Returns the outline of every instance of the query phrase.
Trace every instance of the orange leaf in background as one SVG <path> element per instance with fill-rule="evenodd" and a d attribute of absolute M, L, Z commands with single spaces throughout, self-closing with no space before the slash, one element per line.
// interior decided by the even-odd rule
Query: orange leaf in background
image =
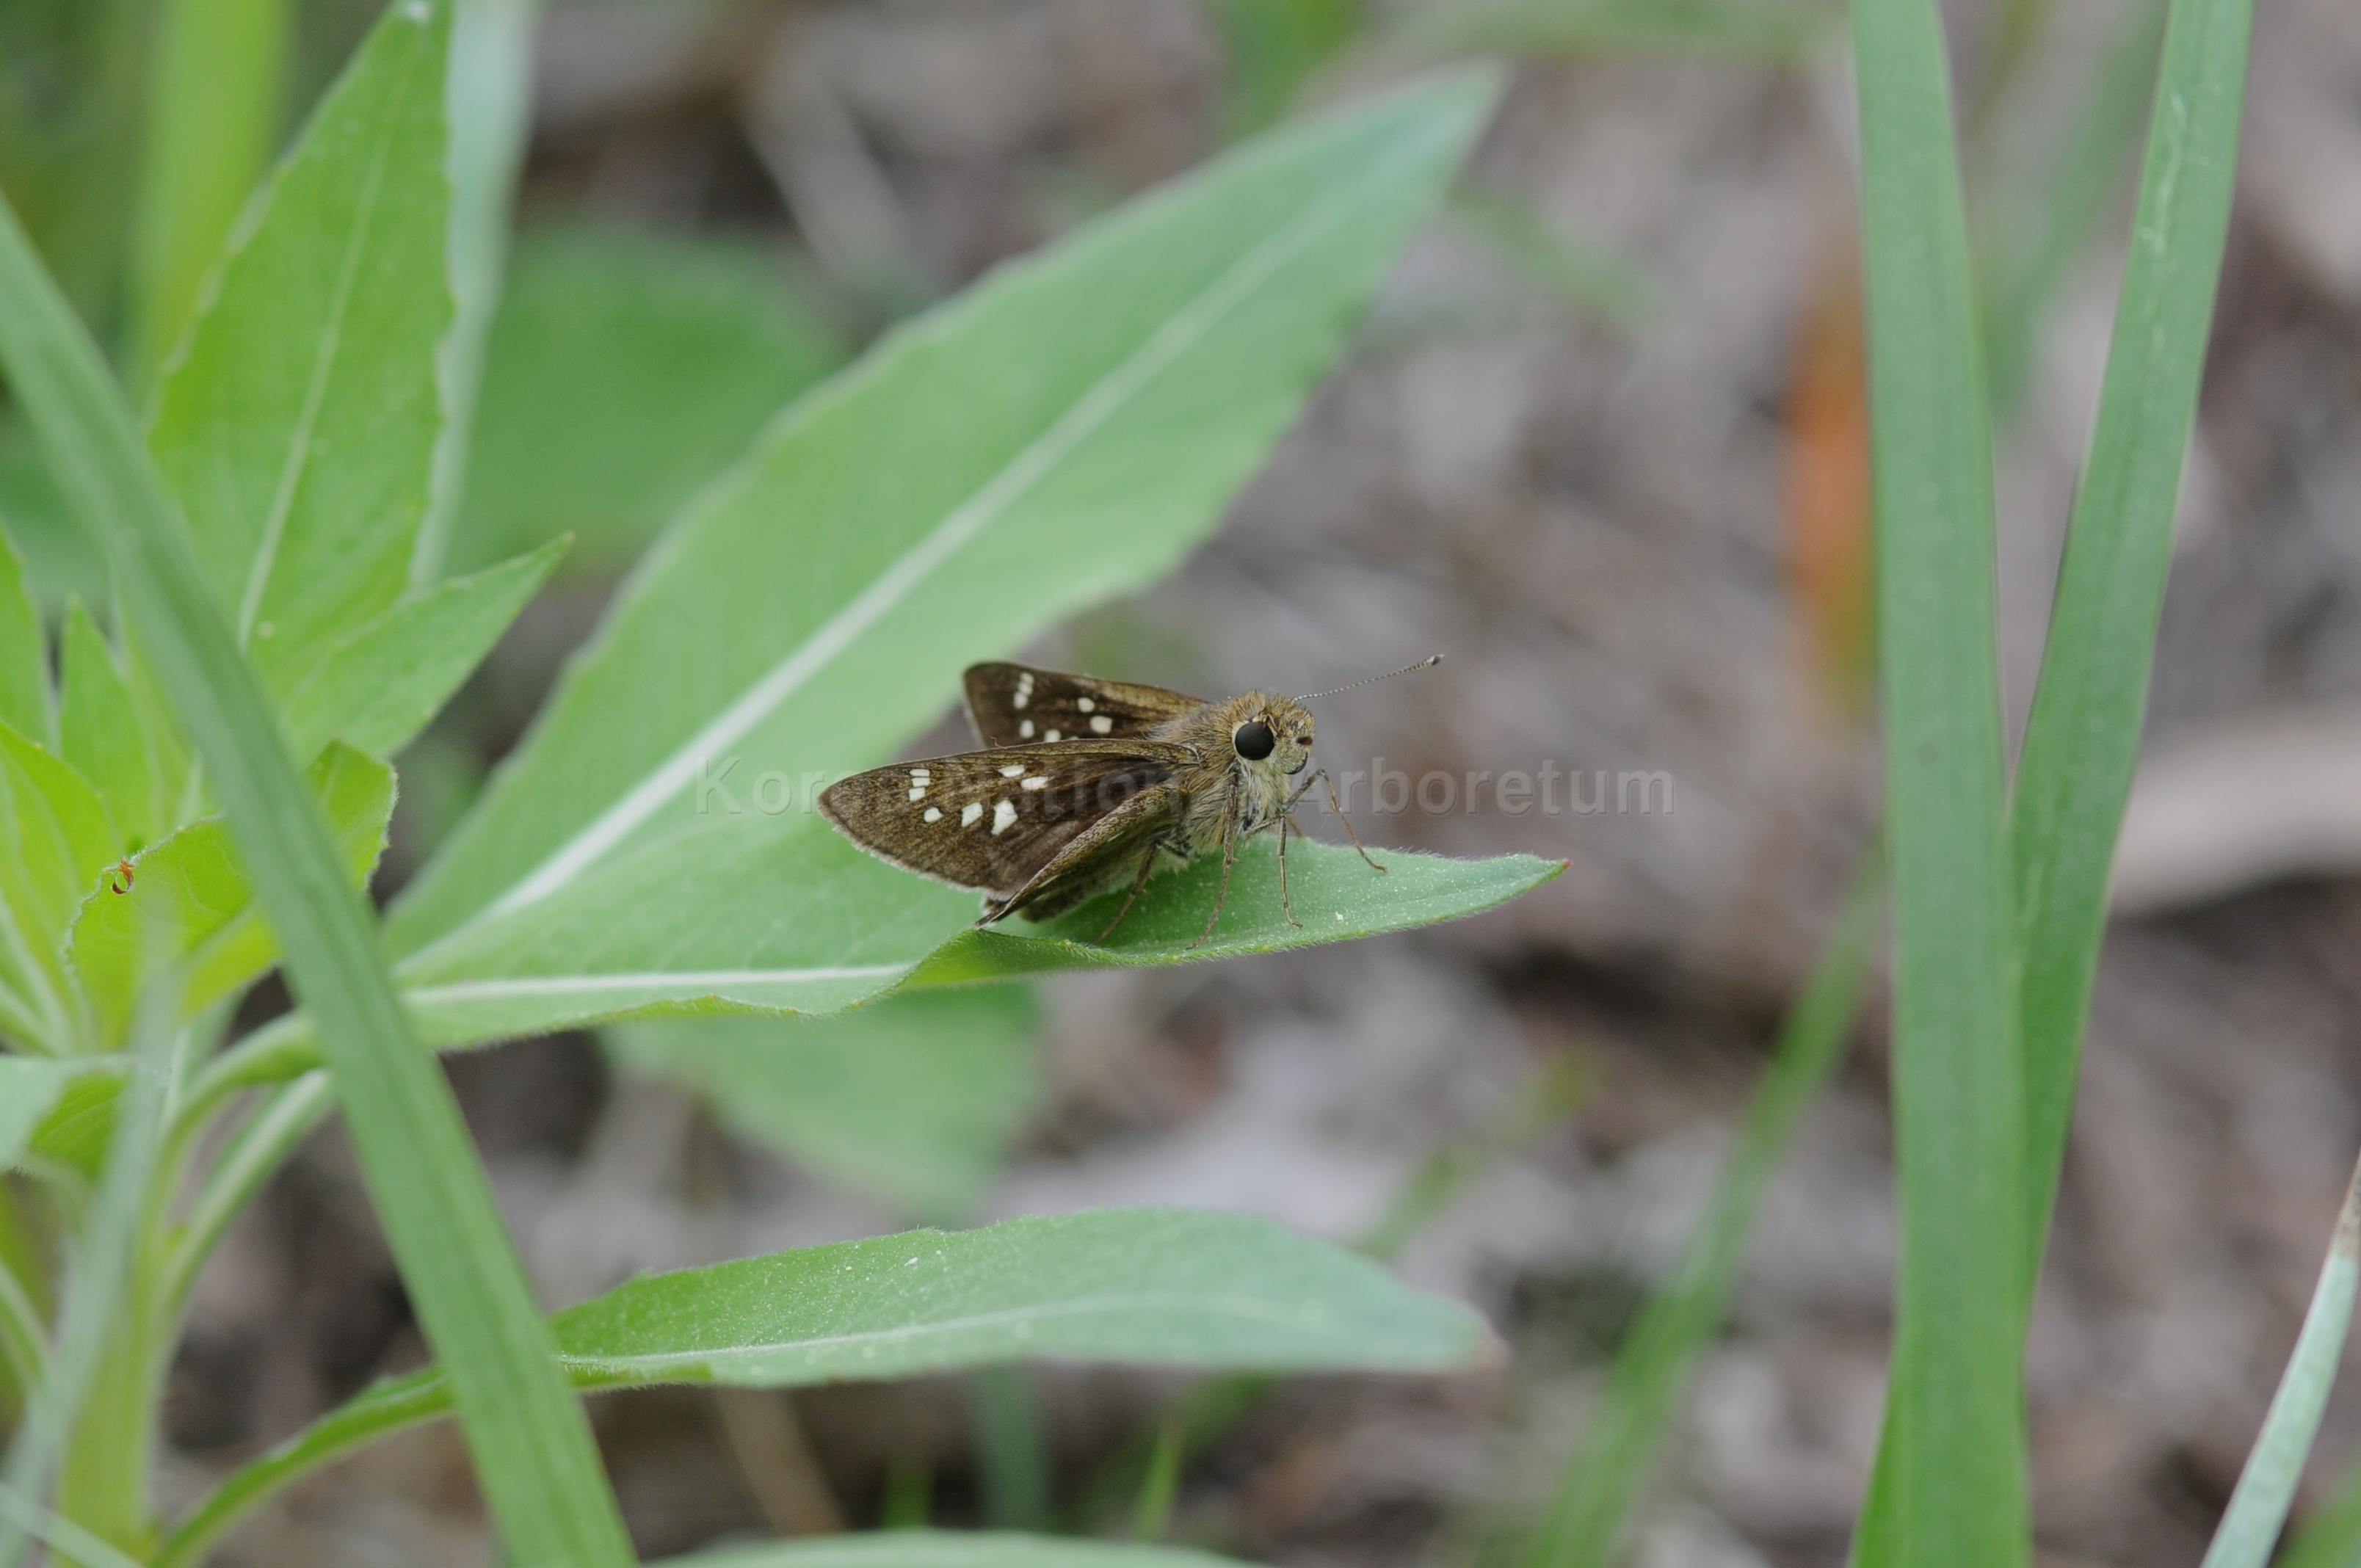
<path fill-rule="evenodd" d="M 1816 685 L 1841 713 L 1856 718 L 1867 713 L 1873 664 L 1872 632 L 1872 493 L 1861 298 L 1858 272 L 1849 257 L 1823 271 L 1805 308 L 1784 410 L 1789 439 L 1786 494 L 1791 578 L 1795 607 Z"/>

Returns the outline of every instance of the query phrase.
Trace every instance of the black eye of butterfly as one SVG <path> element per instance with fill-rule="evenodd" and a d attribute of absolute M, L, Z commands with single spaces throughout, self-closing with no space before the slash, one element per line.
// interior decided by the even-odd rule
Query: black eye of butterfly
<path fill-rule="evenodd" d="M 1276 738 L 1271 727 L 1260 720 L 1250 720 L 1239 725 L 1233 732 L 1233 745 L 1238 755 L 1246 761 L 1260 761 L 1268 757 L 1275 748 Z"/>

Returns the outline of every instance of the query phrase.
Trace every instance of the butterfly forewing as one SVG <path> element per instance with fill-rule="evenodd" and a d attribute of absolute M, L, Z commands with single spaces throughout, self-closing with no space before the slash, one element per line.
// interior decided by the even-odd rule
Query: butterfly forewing
<path fill-rule="evenodd" d="M 1205 706 L 1202 699 L 1157 686 L 1112 681 L 1007 663 L 989 663 L 970 666 L 962 676 L 970 716 L 980 740 L 989 747 L 1111 740 L 1143 736 L 1180 715 Z"/>
<path fill-rule="evenodd" d="M 822 814 L 862 847 L 904 869 L 1009 900 L 1096 822 L 1172 778 L 1195 759 L 1189 747 L 1133 740 L 1002 747 L 888 766 L 849 777 L 821 794 Z"/>

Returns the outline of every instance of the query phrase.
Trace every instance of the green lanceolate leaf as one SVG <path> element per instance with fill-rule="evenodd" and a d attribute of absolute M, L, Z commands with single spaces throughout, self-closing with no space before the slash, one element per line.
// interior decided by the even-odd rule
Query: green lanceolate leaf
<path fill-rule="evenodd" d="M 22 560 L 5 530 L 0 530 L 0 723 L 41 744 L 54 745 L 55 736 L 46 641 L 38 610 L 25 584 Z"/>
<path fill-rule="evenodd" d="M 777 257 L 758 247 L 707 238 L 563 228 L 523 236 L 512 262 L 488 346 L 467 492 L 453 545 L 463 562 L 478 563 L 571 532 L 578 538 L 573 569 L 619 571 L 629 565 L 693 492 L 742 452 L 779 408 L 839 366 L 844 355 L 827 328 L 795 298 Z"/>
<path fill-rule="evenodd" d="M 811 948 L 796 963 L 884 971 L 924 955 L 891 931 L 834 944 L 804 933 L 818 913 L 780 882 L 764 885 L 762 921 L 720 916 L 813 819 L 741 806 L 733 817 L 699 783 L 725 771 L 755 801 L 808 801 L 809 783 L 875 762 L 939 710 L 965 663 L 1001 652 L 1082 605 L 1153 578 L 1205 533 L 1291 419 L 1414 225 L 1430 211 L 1491 102 L 1488 82 L 1460 77 L 1275 135 L 1101 221 L 1045 255 L 1007 267 L 795 406 L 732 474 L 707 491 L 649 560 L 522 746 L 392 916 L 395 941 L 441 981 L 500 978 L 536 930 L 598 929 L 606 963 L 645 977 L 644 1002 L 707 994 L 705 977 L 769 965 L 768 949 Z"/>
<path fill-rule="evenodd" d="M 1893 1100 L 1901 1245 L 1894 1351 L 1883 1444 L 1854 1547 L 1860 1567 L 2006 1568 L 2027 1559 L 2029 1534 L 2022 1364 L 2025 1322 L 2024 1076 L 2016 1027 L 2017 958 L 2004 811 L 2004 759 L 1993 615 L 1993 454 L 1942 34 L 1932 0 L 1853 0 L 1854 52 L 1861 116 L 1880 672 L 1894 920 Z"/>
<path fill-rule="evenodd" d="M 363 901 L 351 891 L 329 830 L 283 743 L 280 717 L 253 669 L 103 358 L 34 253 L 10 206 L 0 200 L 0 359 L 79 521 L 110 562 L 127 616 L 225 811 L 257 890 L 283 941 L 292 990 L 321 1025 L 349 1132 L 425 1336 L 448 1365 L 476 1473 L 510 1557 L 528 1568 L 621 1568 L 632 1556 L 582 1413 L 548 1358 L 551 1345 L 447 1085 L 416 1046 L 385 972 L 382 948 Z M 400 0 L 385 15 L 330 104 L 397 82 L 400 104 L 421 93 L 439 120 L 447 11 L 424 0 Z M 440 213 L 411 209 L 409 227 L 429 229 L 387 247 L 441 277 Z M 238 317 L 260 354 L 282 325 L 269 311 Z M 296 160 L 325 152 L 341 123 L 330 115 L 309 136 Z M 403 336 L 381 369 L 389 381 L 401 379 Z M 428 154 L 439 180 L 440 147 L 422 141 L 412 150 Z M 371 124 L 400 118 L 395 103 L 380 104 Z M 265 226 L 287 219 L 276 203 Z"/>
<path fill-rule="evenodd" d="M 287 722 L 297 754 L 309 754 L 333 737 L 373 756 L 390 756 L 421 729 L 488 652 L 565 553 L 565 541 L 555 541 L 531 554 L 449 582 L 398 604 L 338 641 L 311 674 L 294 685 L 284 701 Z"/>
<path fill-rule="evenodd" d="M 57 1055 L 82 1048 L 82 1009 L 63 959 L 63 938 L 78 907 L 119 854 L 121 839 L 100 795 L 73 768 L 10 729 L 0 728 L 0 1025 L 26 1044 Z"/>
<path fill-rule="evenodd" d="M 949 1222 L 968 1214 L 1025 1119 L 1042 1101 L 1038 1003 L 1027 986 L 1004 985 L 896 995 L 826 1019 L 665 1019 L 617 1026 L 607 1035 L 609 1051 L 637 1070 L 666 1076 L 696 1089 L 728 1127 L 909 1217 Z"/>
<path fill-rule="evenodd" d="M 111 1049 L 126 1041 L 139 999 L 149 981 L 169 969 L 177 974 L 183 1019 L 242 988 L 277 962 L 280 946 L 255 898 L 226 823 L 211 818 L 179 830 L 136 858 L 130 890 L 86 898 L 71 933 L 69 954 L 87 996 L 101 1042 Z M 307 779 L 329 822 L 354 886 L 365 885 L 381 850 L 396 793 L 392 768 L 341 744 L 329 746 L 308 771 Z"/>
<path fill-rule="evenodd" d="M 550 1320 L 570 1376 L 583 1388 L 688 1382 L 775 1387 L 913 1375 L 1036 1359 L 1289 1371 L 1439 1372 L 1481 1365 L 1497 1352 L 1483 1324 L 1462 1307 L 1411 1291 L 1367 1260 L 1247 1217 L 1172 1210 L 1112 1210 L 1015 1221 L 965 1233 L 922 1231 L 640 1277 Z M 373 1387 L 232 1477 L 178 1528 L 157 1560 L 159 1568 L 190 1562 L 240 1513 L 292 1479 L 388 1432 L 447 1411 L 440 1372 L 431 1368 Z"/>
<path fill-rule="evenodd" d="M 1436 923 L 1488 909 L 1557 875 L 1565 863 L 1516 855 L 1469 862 L 1386 850 L 1382 880 L 1349 849 L 1303 841 L 1289 849 L 1290 881 L 1301 926 L 1290 926 L 1279 910 L 1275 856 L 1259 842 L 1239 859 L 1223 921 L 1202 946 L 1191 947 L 1214 900 L 1220 867 L 1210 856 L 1165 879 L 1104 946 L 1091 940 L 1114 911 L 1104 900 L 1040 927 L 1016 922 L 975 931 L 976 898 L 884 865 L 816 824 L 742 855 L 721 830 L 683 839 L 598 873 L 602 895 L 553 916 L 532 911 L 489 922 L 466 948 L 430 948 L 396 968 L 420 1037 L 438 1047 L 638 1014 L 835 1012 L 897 985 L 959 985 L 1064 970 L 1199 961 L 1270 952 Z M 709 970 L 681 968 L 659 943 L 600 912 L 670 899 L 684 878 L 712 887 L 687 936 L 735 961 Z M 258 1034 L 212 1069 L 211 1089 L 280 1080 L 320 1064 L 310 1020 L 295 1015 Z"/>
<path fill-rule="evenodd" d="M 392 605 L 406 587 L 412 540 L 426 504 L 433 450 L 442 421 L 434 363 L 452 310 L 446 276 L 444 62 L 445 27 L 381 28 L 327 96 L 230 248 L 181 351 L 162 380 L 148 444 L 181 504 L 213 590 L 272 692 L 282 695 L 312 674 L 337 640 Z"/>
<path fill-rule="evenodd" d="M 1176 1548 L 1001 1532 L 953 1532 L 919 1530 L 890 1530 L 874 1533 L 736 1547 L 661 1561 L 665 1568 L 1241 1568 L 1236 1560 Z"/>

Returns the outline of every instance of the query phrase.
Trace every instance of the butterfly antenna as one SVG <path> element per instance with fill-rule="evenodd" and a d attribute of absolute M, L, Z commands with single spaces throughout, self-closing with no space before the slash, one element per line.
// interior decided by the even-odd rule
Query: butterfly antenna
<path fill-rule="evenodd" d="M 1407 674 L 1437 666 L 1444 661 L 1444 654 L 1436 653 L 1427 658 L 1388 674 L 1368 677 L 1321 692 L 1301 696 L 1294 700 L 1306 702 L 1347 691 Z"/>

